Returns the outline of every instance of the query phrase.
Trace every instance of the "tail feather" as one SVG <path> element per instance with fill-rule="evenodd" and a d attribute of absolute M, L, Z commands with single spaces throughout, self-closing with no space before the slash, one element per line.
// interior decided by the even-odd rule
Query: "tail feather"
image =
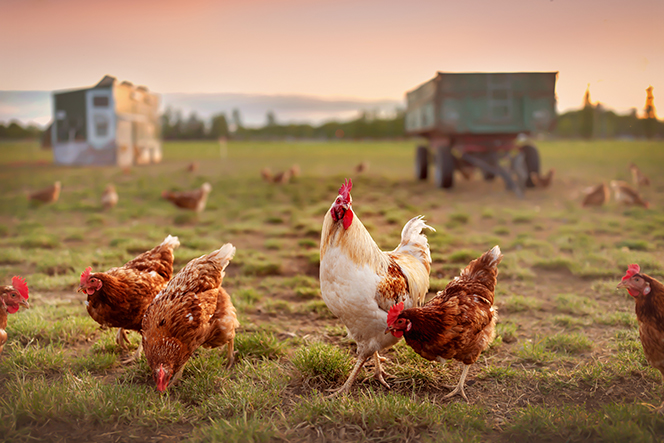
<path fill-rule="evenodd" d="M 497 272 L 497 266 L 502 260 L 503 256 L 501 252 L 500 248 L 497 244 L 491 250 L 486 252 L 480 257 L 470 262 L 468 266 L 463 270 L 460 276 L 461 279 L 470 280 L 480 279 L 486 275 L 484 271 L 488 270 L 492 271 L 492 275 L 495 282 L 495 276 Z"/>
<path fill-rule="evenodd" d="M 433 227 L 427 225 L 423 219 L 425 217 L 420 215 L 413 218 L 404 226 L 401 235 L 401 241 L 399 245 L 394 251 L 394 253 L 402 253 L 407 252 L 431 263 L 431 257 L 427 237 L 421 232 L 426 228 L 435 231 Z"/>
<path fill-rule="evenodd" d="M 234 256 L 236 249 L 231 243 L 227 243 L 217 250 L 212 252 L 206 256 L 207 258 L 212 261 L 216 262 L 222 266 L 222 272 L 226 268 Z"/>
<path fill-rule="evenodd" d="M 169 234 L 164 240 L 161 244 L 161 246 L 165 246 L 169 247 L 173 250 L 180 246 L 179 238 L 176 236 L 172 236 Z"/>

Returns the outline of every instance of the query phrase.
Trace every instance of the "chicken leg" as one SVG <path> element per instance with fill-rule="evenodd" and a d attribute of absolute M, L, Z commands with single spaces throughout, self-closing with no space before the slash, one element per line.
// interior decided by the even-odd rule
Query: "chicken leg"
<path fill-rule="evenodd" d="M 336 390 L 333 390 L 332 394 L 331 394 L 325 398 L 333 398 L 340 394 L 348 391 L 353 384 L 358 375 L 359 371 L 366 362 L 371 356 L 371 354 L 367 355 L 359 356 L 358 357 L 356 364 L 348 378 L 342 387 Z"/>
<path fill-rule="evenodd" d="M 123 351 L 127 349 L 127 348 L 126 344 L 130 344 L 130 342 L 127 336 L 127 334 L 124 328 L 119 328 L 116 337 L 116 341 L 117 343 Z"/>
<path fill-rule="evenodd" d="M 453 391 L 443 397 L 443 399 L 447 399 L 452 397 L 455 395 L 460 394 L 468 403 L 468 399 L 464 391 L 465 380 L 469 371 L 470 365 L 465 365 L 458 384 Z"/>
<path fill-rule="evenodd" d="M 391 389 L 391 386 L 386 382 L 384 378 L 389 376 L 382 368 L 381 362 L 388 360 L 386 358 L 382 357 L 376 351 L 373 356 L 374 358 L 375 372 L 374 377 L 384 386 L 388 389 Z"/>
<path fill-rule="evenodd" d="M 234 339 L 231 339 L 227 344 L 227 361 L 228 361 L 226 369 L 230 369 L 233 367 L 234 363 Z"/>

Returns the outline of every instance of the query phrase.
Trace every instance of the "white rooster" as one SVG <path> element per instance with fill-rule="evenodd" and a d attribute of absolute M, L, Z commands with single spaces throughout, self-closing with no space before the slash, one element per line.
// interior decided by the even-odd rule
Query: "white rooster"
<path fill-rule="evenodd" d="M 421 306 L 428 291 L 431 259 L 427 238 L 421 233 L 424 228 L 434 229 L 424 223 L 421 216 L 411 219 L 402 229 L 400 245 L 393 251 L 383 253 L 352 209 L 352 199 L 350 193 L 352 182 L 348 179 L 340 188 L 339 193 L 323 221 L 320 255 L 320 280 L 322 297 L 330 310 L 345 324 L 351 337 L 357 342 L 358 359 L 346 383 L 332 395 L 348 392 L 364 363 L 373 356 L 375 364 L 375 376 L 386 388 L 390 387 L 384 379 L 379 352 L 396 344 L 400 338 L 384 333 L 388 312 L 393 305 L 402 302 L 406 308 Z"/>

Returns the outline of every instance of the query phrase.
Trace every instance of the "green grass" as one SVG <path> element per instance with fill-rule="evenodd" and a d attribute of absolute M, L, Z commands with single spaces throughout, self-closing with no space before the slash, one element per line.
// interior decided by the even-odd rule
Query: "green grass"
<path fill-rule="evenodd" d="M 115 167 L 71 168 L 48 164 L 52 154 L 33 143 L 0 143 L 0 285 L 9 284 L 13 275 L 23 275 L 29 283 L 31 309 L 8 316 L 8 339 L 0 358 L 0 433 L 5 441 L 177 440 L 206 441 L 658 441 L 664 433 L 664 419 L 643 405 L 661 403 L 661 375 L 647 363 L 638 334 L 633 297 L 615 288 L 630 263 L 639 263 L 643 272 L 664 281 L 664 196 L 660 176 L 664 147 L 661 141 L 538 141 L 543 168 L 555 167 L 559 171 L 550 189 L 526 192 L 522 201 L 506 191 L 501 181 L 460 181 L 447 193 L 411 178 L 415 141 L 316 142 L 230 141 L 227 158 L 221 160 L 217 142 L 165 142 L 163 164 L 132 168 L 128 175 Z M 471 403 L 443 398 L 460 375 L 461 365 L 454 360 L 444 363 L 424 359 L 402 340 L 383 353 L 390 391 L 373 379 L 373 362 L 366 363 L 349 394 L 326 400 L 327 390 L 341 386 L 355 362 L 357 348 L 342 322 L 331 314 L 321 297 L 319 277 L 321 224 L 344 178 L 353 178 L 353 208 L 380 247 L 389 251 L 397 247 L 404 222 L 421 213 L 437 232 L 427 232 L 433 260 L 428 297 L 441 290 L 472 260 L 498 243 L 503 251 L 495 297 L 498 310 L 497 338 L 471 367 L 466 389 Z M 235 367 L 226 370 L 226 349 L 197 349 L 191 357 L 178 384 L 161 396 L 155 389 L 145 357 L 127 366 L 112 329 L 103 330 L 86 314 L 83 295 L 75 292 L 81 272 L 88 266 L 99 272 L 119 265 L 161 242 L 167 234 L 178 235 L 182 245 L 175 253 L 175 270 L 229 241 L 238 247 L 223 282 L 237 310 L 241 326 L 237 331 Z M 653 186 L 646 190 L 653 206 L 649 211 L 621 207 L 612 202 L 601 208 L 580 208 L 581 189 L 609 179 L 630 179 L 626 165 L 633 161 L 653 179 Z M 159 198 L 163 189 L 193 189 L 208 180 L 214 188 L 201 215 L 179 210 Z M 277 187 L 260 180 L 260 167 L 283 170 L 298 162 L 303 174 L 293 183 Z M 24 194 L 57 180 L 64 184 L 59 202 L 51 205 L 29 205 Z M 115 183 L 121 202 L 112 211 L 101 212 L 98 198 L 106 183 Z M 351 171 L 361 161 L 371 162 L 371 171 L 357 178 Z M 186 165 L 195 158 L 201 166 L 196 175 L 186 173 Z M 137 348 L 141 335 L 131 332 L 131 351 Z"/>

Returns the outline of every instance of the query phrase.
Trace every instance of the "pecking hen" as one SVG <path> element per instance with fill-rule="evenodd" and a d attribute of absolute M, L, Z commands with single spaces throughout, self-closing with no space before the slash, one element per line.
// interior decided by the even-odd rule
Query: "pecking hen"
<path fill-rule="evenodd" d="M 391 308 L 387 318 L 387 327 L 384 331 L 398 338 L 403 336 L 410 347 L 425 359 L 443 362 L 447 359 L 453 359 L 461 362 L 465 365 L 458 385 L 445 398 L 459 394 L 468 402 L 467 396 L 464 391 L 464 383 L 470 367 L 494 339 L 497 313 L 493 306 L 497 272 L 497 266 L 503 258 L 499 247 L 497 246 L 471 262 L 464 270 L 430 301 L 420 308 L 405 308 L 401 302 Z"/>
<path fill-rule="evenodd" d="M 428 291 L 431 259 L 427 238 L 421 233 L 424 228 L 434 229 L 425 224 L 421 217 L 414 217 L 402 229 L 400 246 L 390 252 L 382 252 L 353 210 L 351 194 L 352 183 L 349 179 L 341 187 L 338 195 L 324 218 L 321 237 L 320 256 L 320 276 L 321 294 L 328 308 L 346 325 L 350 336 L 357 344 L 357 362 L 348 379 L 333 395 L 348 391 L 352 385 L 364 363 L 373 356 L 375 365 L 375 376 L 382 385 L 390 387 L 384 379 L 379 351 L 392 346 L 398 342 L 398 337 L 383 334 L 389 308 L 400 302 L 409 308 L 422 304 Z"/>
<path fill-rule="evenodd" d="M 49 203 L 54 203 L 58 201 L 61 189 L 61 182 L 57 180 L 54 184 L 36 191 L 29 193 L 28 198 L 29 200 L 34 202 Z"/>
<path fill-rule="evenodd" d="M 638 264 L 631 264 L 622 279 L 616 288 L 625 288 L 635 301 L 635 310 L 639 327 L 639 334 L 645 355 L 649 364 L 661 372 L 664 381 L 664 285 L 654 278 L 642 273 Z M 658 408 L 659 413 L 664 413 L 664 402 Z"/>
<path fill-rule="evenodd" d="M 18 312 L 20 305 L 22 305 L 29 309 L 28 298 L 28 287 L 24 279 L 17 276 L 12 277 L 12 285 L 0 286 L 0 352 L 1 354 L 8 337 L 6 330 L 7 326 L 7 314 L 12 314 Z"/>
<path fill-rule="evenodd" d="M 235 330 L 239 325 L 234 307 L 228 294 L 222 286 L 225 269 L 235 254 L 235 247 L 229 243 L 211 253 L 192 260 L 181 270 L 155 298 L 148 308 L 142 322 L 142 340 L 146 357 L 152 371 L 153 378 L 159 391 L 163 392 L 179 378 L 187 361 L 198 347 L 215 348 L 227 344 L 228 367 L 232 366 L 234 359 L 233 353 Z"/>
<path fill-rule="evenodd" d="M 102 194 L 101 198 L 101 202 L 103 209 L 107 210 L 111 209 L 117 205 L 119 198 L 114 185 L 109 183 Z"/>
<path fill-rule="evenodd" d="M 105 272 L 92 273 L 90 266 L 81 274 L 80 283 L 78 291 L 87 294 L 86 306 L 89 314 L 96 322 L 103 326 L 119 328 L 117 336 L 117 343 L 124 349 L 125 343 L 129 343 L 125 330 L 132 330 L 140 332 L 142 319 L 147 308 L 154 298 L 166 285 L 173 276 L 173 252 L 180 244 L 178 238 L 169 235 L 160 245 L 138 256 L 121 267 L 112 268 Z M 134 357 L 140 356 L 140 345 Z"/>
<path fill-rule="evenodd" d="M 201 213 L 205 208 L 208 195 L 211 192 L 212 188 L 210 184 L 206 182 L 198 189 L 190 191 L 163 191 L 161 196 L 179 208 L 192 210 Z"/>
<path fill-rule="evenodd" d="M 650 208 L 650 203 L 644 200 L 638 191 L 630 186 L 629 184 L 623 181 L 615 180 L 611 180 L 610 185 L 614 192 L 614 197 L 617 202 L 627 205 L 634 205 L 641 206 L 647 209 Z"/>

